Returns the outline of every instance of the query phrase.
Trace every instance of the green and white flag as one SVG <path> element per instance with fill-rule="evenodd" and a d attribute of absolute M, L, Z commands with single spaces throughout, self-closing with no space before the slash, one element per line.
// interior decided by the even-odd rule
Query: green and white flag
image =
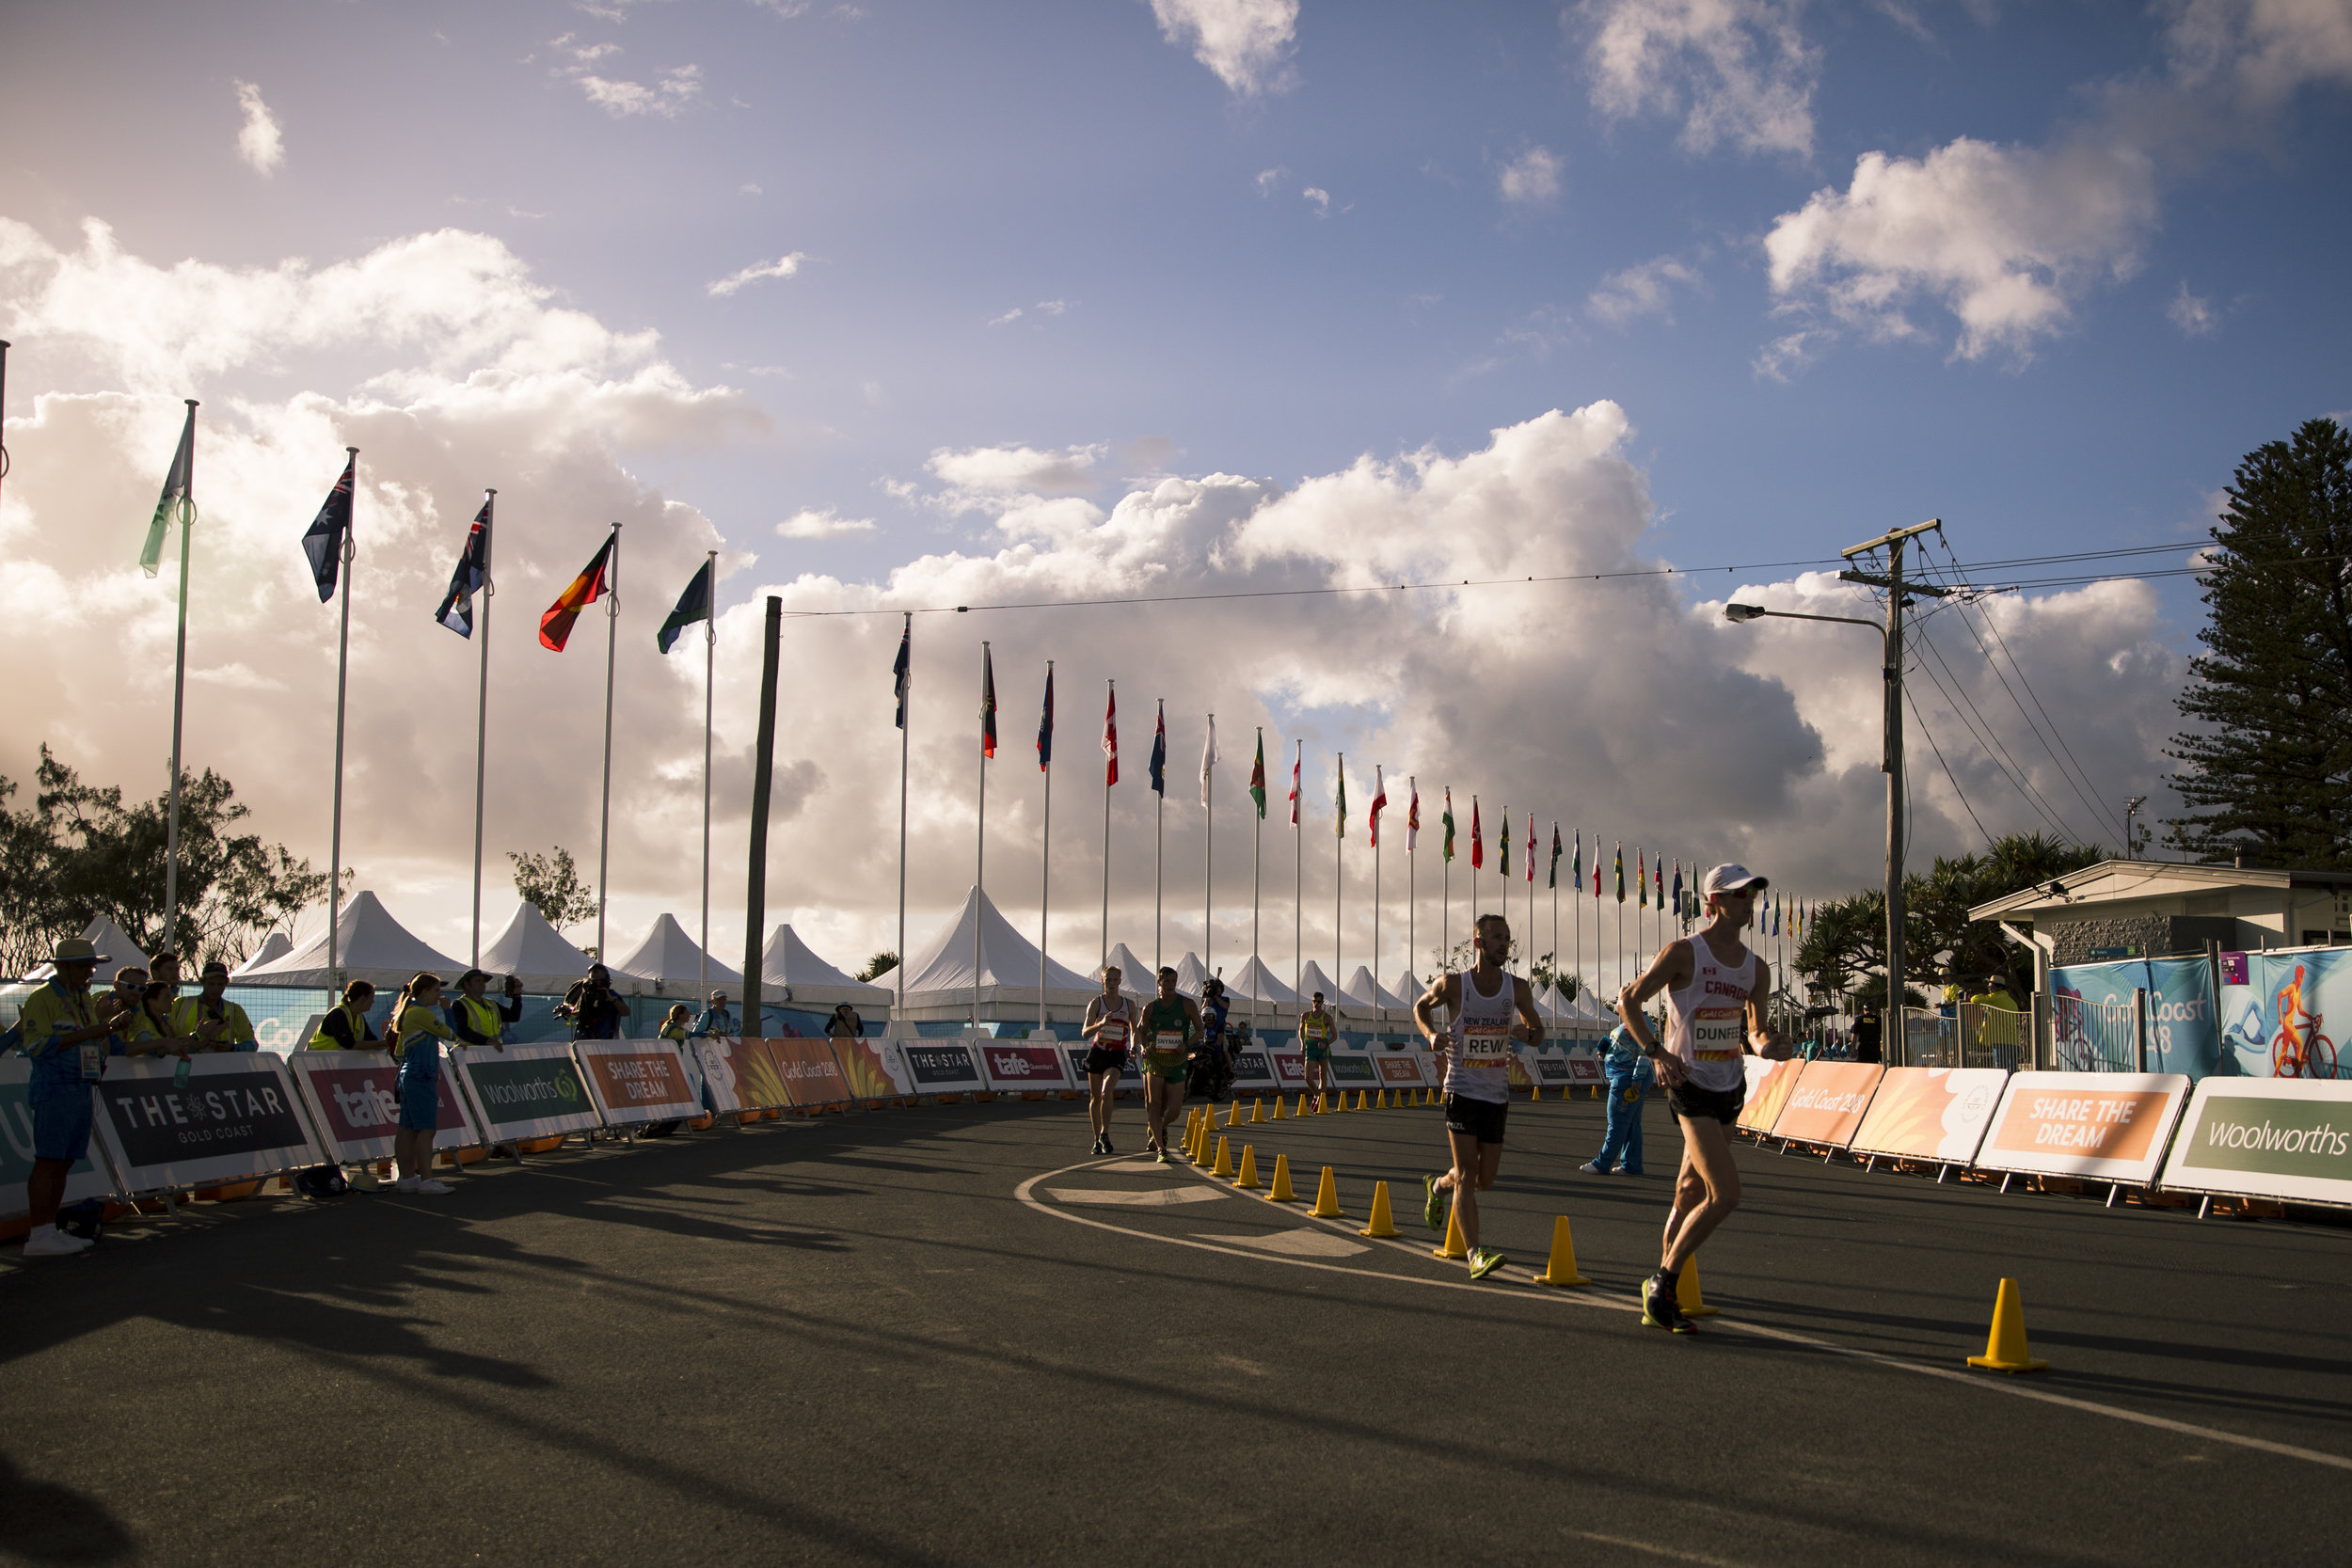
<path fill-rule="evenodd" d="M 138 560 L 146 575 L 151 578 L 158 574 L 162 550 L 169 528 L 175 521 L 193 520 L 192 482 L 195 403 L 189 403 L 183 429 Z"/>

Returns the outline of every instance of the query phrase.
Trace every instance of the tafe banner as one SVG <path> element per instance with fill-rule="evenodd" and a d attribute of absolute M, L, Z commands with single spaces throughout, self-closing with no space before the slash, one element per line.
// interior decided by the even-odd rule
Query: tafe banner
<path fill-rule="evenodd" d="M 2352 1207 L 2352 1082 L 2210 1077 L 2198 1085 L 2164 1167 L 2162 1184 L 2167 1190 L 2264 1197 Z"/>
<path fill-rule="evenodd" d="M 203 1053 L 191 1058 L 186 1085 L 174 1087 L 178 1057 L 111 1058 L 97 1087 L 96 1134 L 130 1192 L 219 1185 L 318 1164 L 325 1159 L 296 1108 L 294 1092 L 282 1059 L 271 1053 Z"/>
<path fill-rule="evenodd" d="M 27 1214 L 26 1181 L 29 1176 L 35 1149 L 28 1089 L 32 1067 L 29 1059 L 11 1053 L 0 1056 L 0 1220 L 13 1220 Z M 70 1205 L 90 1198 L 115 1196 L 118 1188 L 112 1175 L 96 1158 L 100 1147 L 93 1141 L 91 1151 L 69 1170 L 64 1202 Z"/>
<path fill-rule="evenodd" d="M 1750 1075 L 1748 1096 L 1737 1122 L 1739 1128 L 1764 1135 L 1775 1132 L 1775 1123 L 1807 1063 L 1795 1056 L 1782 1061 L 1762 1062 L 1760 1071 L 1755 1064 L 1760 1059 L 1747 1056 L 1742 1063 Z"/>
<path fill-rule="evenodd" d="M 1888 1068 L 1849 1147 L 1851 1152 L 1966 1165 L 1974 1160 L 2010 1074 L 2001 1069 Z"/>
<path fill-rule="evenodd" d="M 2145 1185 L 2154 1182 L 2171 1128 L 2187 1098 L 2190 1085 L 2186 1075 L 2034 1071 L 2013 1074 L 1975 1162 L 1979 1169 L 2072 1176 Z"/>
<path fill-rule="evenodd" d="M 1864 1118 L 1884 1069 L 1880 1065 L 1816 1060 L 1805 1062 L 1772 1130 L 1772 1135 L 1788 1141 L 1842 1148 L 1850 1143 Z"/>
<path fill-rule="evenodd" d="M 302 1051 L 284 1058 L 330 1161 L 355 1163 L 390 1158 L 399 1112 L 396 1067 L 380 1051 Z M 448 1062 L 437 1081 L 436 1149 L 476 1148 L 485 1143 Z"/>
<path fill-rule="evenodd" d="M 1057 1090 L 1070 1086 L 1059 1049 L 1055 1045 L 1016 1040 L 977 1039 L 968 1042 L 976 1048 L 983 1063 L 990 1088 L 1000 1091 Z"/>
<path fill-rule="evenodd" d="M 602 1123 L 568 1043 L 508 1045 L 502 1052 L 470 1051 L 452 1053 L 448 1065 L 465 1085 L 480 1116 L 487 1141 L 501 1143 L 553 1136 L 594 1129 Z"/>
<path fill-rule="evenodd" d="M 1267 1051 L 1268 1061 L 1275 1074 L 1277 1092 L 1300 1092 L 1307 1086 L 1303 1053 L 1295 1049 L 1284 1050 L 1276 1049 Z"/>
<path fill-rule="evenodd" d="M 669 1040 L 580 1039 L 573 1046 L 597 1107 L 608 1125 L 616 1126 L 698 1117 L 703 1109 L 699 1093 L 689 1078 L 675 1043 Z"/>

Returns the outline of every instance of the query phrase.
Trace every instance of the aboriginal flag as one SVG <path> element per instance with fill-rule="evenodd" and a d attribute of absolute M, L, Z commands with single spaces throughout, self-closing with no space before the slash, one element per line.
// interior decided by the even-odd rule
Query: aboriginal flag
<path fill-rule="evenodd" d="M 610 561 L 617 535 L 610 534 L 587 565 L 543 615 L 540 622 L 539 641 L 550 651 L 563 651 L 580 611 L 608 594 Z"/>

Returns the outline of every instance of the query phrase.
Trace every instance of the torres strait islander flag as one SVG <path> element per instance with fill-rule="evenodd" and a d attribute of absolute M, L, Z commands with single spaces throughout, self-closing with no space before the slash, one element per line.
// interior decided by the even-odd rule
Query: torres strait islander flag
<path fill-rule="evenodd" d="M 617 535 L 610 533 L 589 563 L 543 615 L 540 622 L 539 640 L 550 651 L 563 651 L 580 611 L 607 594 L 610 560 Z"/>

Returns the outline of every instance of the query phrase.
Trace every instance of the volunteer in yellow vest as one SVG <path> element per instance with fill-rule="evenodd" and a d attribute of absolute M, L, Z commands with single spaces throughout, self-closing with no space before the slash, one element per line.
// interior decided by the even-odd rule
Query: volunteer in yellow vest
<path fill-rule="evenodd" d="M 2021 1009 L 1995 975 L 1986 975 L 1981 992 L 1967 999 L 1970 1005 L 1978 1009 L 1977 1044 L 1994 1058 L 1977 1065 L 1992 1067 L 2012 1068 L 2017 1065 L 2016 1056 L 2023 1040 Z"/>
<path fill-rule="evenodd" d="M 111 1027 L 88 991 L 97 967 L 103 958 L 86 938 L 62 940 L 50 957 L 56 975 L 24 1000 L 20 1020 L 24 1053 L 32 1059 L 27 1094 L 33 1123 L 34 1157 L 26 1182 L 30 1229 L 23 1254 L 26 1259 L 72 1256 L 87 1250 L 93 1243 L 57 1229 L 56 1222 L 72 1167 L 86 1157 L 93 1122 L 91 1085 L 99 1078 Z"/>
<path fill-rule="evenodd" d="M 457 1046 L 488 1048 L 503 1051 L 502 1027 L 519 1022 L 522 1012 L 522 984 L 515 975 L 506 976 L 503 1004 L 491 1002 L 486 995 L 488 976 L 478 969 L 469 970 L 458 982 L 458 993 L 449 1010 Z"/>
<path fill-rule="evenodd" d="M 1311 1006 L 1301 1017 L 1298 1035 L 1302 1050 L 1307 1088 L 1320 1099 L 1329 1090 L 1331 1050 L 1337 1032 L 1336 1020 L 1326 1010 L 1324 992 L 1312 992 Z"/>
<path fill-rule="evenodd" d="M 255 1033 L 244 1008 L 224 997 L 230 974 L 225 963 L 215 959 L 201 967 L 199 993 L 173 1001 L 169 1014 L 171 1033 L 176 1036 L 194 1036 L 199 1024 L 209 1022 L 221 1025 L 211 1044 L 199 1048 L 225 1052 L 251 1052 L 259 1050 Z"/>
<path fill-rule="evenodd" d="M 373 984 L 355 979 L 346 986 L 342 1002 L 326 1013 L 307 1047 L 311 1050 L 354 1050 L 379 1043 L 379 1038 L 367 1019 L 375 994 Z"/>
<path fill-rule="evenodd" d="M 1740 1201 L 1740 1186 L 1727 1134 L 1745 1102 L 1744 1052 L 1778 1061 L 1793 1054 L 1790 1043 L 1766 1021 L 1765 1005 L 1772 992 L 1771 966 L 1742 941 L 1757 896 L 1769 884 L 1737 863 L 1710 868 L 1703 881 L 1708 922 L 1700 931 L 1667 943 L 1641 976 L 1622 990 L 1616 1006 L 1622 1023 L 1653 1064 L 1684 1135 L 1684 1152 L 1664 1232 L 1661 1268 L 1642 1285 L 1643 1323 L 1684 1335 L 1696 1327 L 1679 1309 L 1676 1292 L 1681 1267 Z M 1642 1008 L 1662 990 L 1669 1006 L 1667 1038 L 1661 1044 Z"/>
<path fill-rule="evenodd" d="M 1147 1148 L 1160 1164 L 1169 1163 L 1165 1145 L 1168 1125 L 1184 1101 L 1192 1044 L 1200 1035 L 1200 1015 L 1195 1002 L 1177 993 L 1177 972 L 1170 966 L 1158 970 L 1158 995 L 1147 1006 L 1139 1029 L 1147 1110 Z"/>
<path fill-rule="evenodd" d="M 442 986 L 437 976 L 419 973 L 398 995 L 389 1016 L 387 1049 L 399 1067 L 396 1087 L 399 1108 L 393 1152 L 401 1174 L 391 1190 L 433 1196 L 453 1190 L 429 1175 L 438 1119 L 438 1083 L 441 1068 L 440 1044 L 453 1036 L 440 1006 Z"/>
<path fill-rule="evenodd" d="M 1490 1188 L 1499 1173 L 1509 1105 L 1509 1068 L 1517 1044 L 1541 1046 L 1545 1031 L 1530 982 L 1504 970 L 1512 942 L 1506 918 L 1487 912 L 1474 922 L 1475 966 L 1465 972 L 1441 974 L 1414 1005 L 1414 1018 L 1444 1068 L 1443 1092 L 1452 1167 L 1445 1174 L 1424 1178 L 1424 1220 L 1432 1229 L 1444 1229 L 1449 1216 L 1460 1229 L 1472 1278 L 1483 1278 L 1507 1260 L 1499 1250 L 1483 1246 L 1476 1193 Z M 1432 1014 L 1443 1008 L 1450 1022 L 1439 1024 Z"/>

